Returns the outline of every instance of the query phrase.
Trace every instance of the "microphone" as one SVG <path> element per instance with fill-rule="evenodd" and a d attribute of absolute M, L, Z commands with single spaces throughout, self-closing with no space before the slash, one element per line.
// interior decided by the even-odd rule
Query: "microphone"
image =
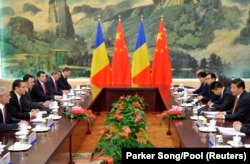
<path fill-rule="evenodd" d="M 210 106 L 207 105 L 203 106 L 197 110 L 197 114 L 200 115 L 202 111 L 203 111 L 209 108 L 209 107 Z"/>

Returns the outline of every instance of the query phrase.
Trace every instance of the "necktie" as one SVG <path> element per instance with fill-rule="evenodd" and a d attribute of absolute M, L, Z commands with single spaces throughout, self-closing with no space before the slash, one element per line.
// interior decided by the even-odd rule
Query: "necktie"
<path fill-rule="evenodd" d="M 44 85 L 45 84 L 42 84 L 42 88 L 44 93 L 46 94 L 46 89 Z"/>
<path fill-rule="evenodd" d="M 22 113 L 22 107 L 21 98 L 20 96 L 19 101 L 20 110 Z"/>
<path fill-rule="evenodd" d="M 56 91 L 57 91 L 57 84 L 55 80 L 54 82 L 54 86 Z"/>
<path fill-rule="evenodd" d="M 236 108 L 239 98 L 237 97 L 236 96 L 235 100 L 232 112 L 233 114 L 235 112 Z"/>
<path fill-rule="evenodd" d="M 6 124 L 6 110 L 4 106 L 3 111 L 3 123 Z"/>

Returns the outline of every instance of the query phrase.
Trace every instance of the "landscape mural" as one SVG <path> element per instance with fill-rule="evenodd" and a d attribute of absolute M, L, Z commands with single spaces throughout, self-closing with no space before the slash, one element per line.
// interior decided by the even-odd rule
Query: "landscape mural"
<path fill-rule="evenodd" d="M 120 15 L 126 39 L 130 60 L 133 54 L 139 23 L 142 15 L 143 16 L 148 49 L 152 61 L 153 55 L 160 17 L 163 15 L 172 65 L 173 78 L 195 78 L 195 72 L 200 68 L 213 71 L 218 75 L 224 75 L 231 78 L 235 77 L 250 78 L 250 4 L 249 0 L 18 0 L 1 1 L 0 12 L 1 30 L 0 28 L 1 45 L 2 78 L 21 78 L 26 72 L 35 75 L 37 71 L 42 70 L 49 74 L 52 69 L 57 68 L 62 69 L 68 65 L 72 70 L 72 77 L 90 77 L 90 68 L 96 32 L 97 21 L 99 15 L 102 24 L 102 28 L 109 57 L 111 64 L 114 46 L 115 34 L 118 18 Z"/>

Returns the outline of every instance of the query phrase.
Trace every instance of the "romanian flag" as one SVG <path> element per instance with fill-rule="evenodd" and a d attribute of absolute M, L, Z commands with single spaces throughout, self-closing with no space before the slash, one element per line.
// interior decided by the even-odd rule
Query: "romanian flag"
<path fill-rule="evenodd" d="M 144 24 L 142 19 L 139 26 L 139 29 L 137 35 L 137 39 L 135 49 L 133 56 L 131 70 L 132 86 L 137 87 L 149 86 L 151 85 L 150 74 L 150 61 L 147 47 L 146 38 L 144 30 Z"/>
<path fill-rule="evenodd" d="M 91 66 L 91 81 L 92 87 L 96 87 L 100 88 L 107 87 L 111 85 L 111 77 L 110 66 L 107 52 L 106 48 L 102 31 L 101 26 L 100 20 L 98 20 L 97 30 L 95 43 L 94 48 L 93 56 Z"/>
<path fill-rule="evenodd" d="M 170 91 L 170 85 L 172 82 L 172 74 L 171 63 L 167 42 L 163 20 L 161 19 L 159 26 L 156 42 L 156 45 L 153 59 L 152 68 L 152 86 L 158 87 L 159 90 L 166 103 L 170 102 L 169 101 Z"/>
<path fill-rule="evenodd" d="M 127 50 L 124 34 L 121 21 L 120 18 L 117 25 L 116 38 L 114 48 L 112 63 L 112 69 L 111 74 L 112 78 L 112 86 L 129 87 L 131 86 L 131 78 L 130 65 Z"/>

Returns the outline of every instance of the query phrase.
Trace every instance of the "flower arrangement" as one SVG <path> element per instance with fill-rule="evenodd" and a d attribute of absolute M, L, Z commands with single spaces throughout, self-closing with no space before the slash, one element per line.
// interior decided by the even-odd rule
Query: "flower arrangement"
<path fill-rule="evenodd" d="M 145 116 L 144 109 L 147 104 L 145 103 L 143 98 L 136 94 L 133 96 L 122 96 L 116 101 L 112 103 L 110 113 L 104 123 L 104 128 L 100 131 L 101 137 L 94 150 L 92 153 L 92 158 L 98 155 L 105 156 L 104 161 L 107 163 L 121 163 L 122 155 L 122 148 L 149 148 L 155 146 L 150 142 L 146 133 L 146 120 Z"/>
<path fill-rule="evenodd" d="M 187 117 L 183 108 L 179 106 L 172 106 L 172 108 L 168 110 L 163 111 L 160 115 L 157 116 L 161 119 L 161 121 L 167 118 L 174 119 L 185 119 Z"/>
<path fill-rule="evenodd" d="M 83 109 L 83 108 L 79 106 L 74 106 L 76 107 L 73 107 L 70 111 L 66 113 L 67 118 L 72 119 L 76 119 L 80 120 L 84 119 L 86 120 L 90 123 L 94 122 L 93 121 L 96 117 L 92 112 L 92 110 L 87 109 Z"/>

